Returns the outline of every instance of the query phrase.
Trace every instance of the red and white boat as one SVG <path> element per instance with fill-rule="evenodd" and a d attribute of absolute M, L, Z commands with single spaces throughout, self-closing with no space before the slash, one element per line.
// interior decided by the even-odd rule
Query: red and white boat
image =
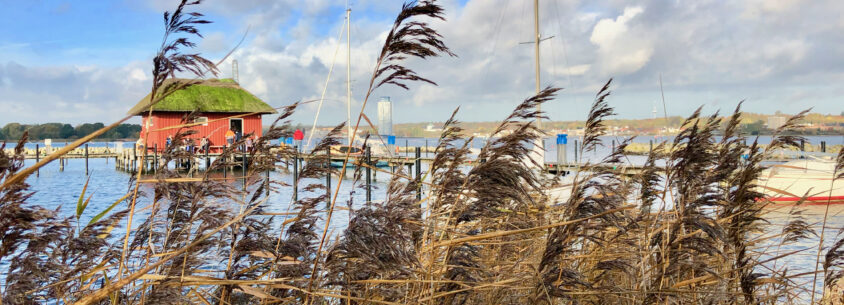
<path fill-rule="evenodd" d="M 803 204 L 813 205 L 832 204 L 844 204 L 844 181 L 838 181 L 833 185 L 832 183 L 835 162 L 818 160 L 799 160 L 773 166 L 763 172 L 757 184 L 760 191 L 767 196 L 769 200 L 775 204 L 795 204 L 805 197 Z"/>

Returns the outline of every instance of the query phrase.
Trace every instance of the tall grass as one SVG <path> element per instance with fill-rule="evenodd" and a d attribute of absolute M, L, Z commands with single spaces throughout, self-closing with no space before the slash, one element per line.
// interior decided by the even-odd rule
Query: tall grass
<path fill-rule="evenodd" d="M 807 295 L 786 266 L 772 264 L 797 252 L 767 254 L 762 246 L 772 230 L 765 218 L 768 201 L 756 188 L 766 158 L 775 148 L 799 143 L 799 138 L 784 135 L 805 113 L 790 118 L 765 150 L 739 133 L 740 105 L 725 122 L 716 114 L 704 117 L 699 109 L 686 120 L 670 154 L 654 148 L 640 173 L 631 177 L 597 164 L 585 164 L 575 173 L 567 202 L 551 202 L 544 191 L 559 182 L 536 171 L 542 160 L 530 160 L 532 146 L 542 134 L 533 122 L 544 117 L 538 106 L 554 99 L 560 88 L 549 87 L 519 103 L 508 117 L 504 117 L 472 166 L 465 165 L 472 158 L 455 110 L 445 125 L 428 171 L 423 200 L 416 200 L 417 182 L 401 171 L 391 177 L 383 201 L 351 204 L 349 223 L 332 238 L 328 229 L 341 186 L 331 189 L 320 183 L 303 184 L 326 175 L 338 175 L 322 152 L 336 143 L 345 124 L 338 124 L 315 148 L 295 184 L 301 192 L 282 219 L 266 210 L 271 203 L 267 194 L 294 187 L 263 175 L 298 154 L 291 148 L 272 144 L 290 135 L 289 119 L 299 104 L 288 106 L 248 154 L 248 172 L 242 178 L 218 179 L 213 171 L 235 166 L 242 140 L 227 148 L 206 171 L 179 171 L 161 165 L 152 176 L 135 176 L 127 187 L 127 196 L 87 224 L 28 202 L 32 192 L 24 179 L 33 170 L 23 168 L 23 139 L 11 156 L 0 150 L 0 263 L 9 264 L 1 302 L 16 304 L 395 304 L 754 304 L 804 303 Z M 443 9 L 432 0 L 405 4 L 386 40 L 366 96 L 387 83 L 408 89 L 413 82 L 435 83 L 404 66 L 404 58 L 453 55 L 425 20 L 443 18 Z M 191 84 L 162 87 L 176 71 L 190 71 L 200 77 L 216 67 L 197 54 L 179 58 L 180 48 L 194 46 L 186 37 L 169 40 L 172 33 L 199 34 L 191 24 L 202 24 L 201 15 L 183 10 L 199 1 L 183 1 L 174 14 L 164 14 L 168 32 L 155 63 L 153 98 Z M 604 121 L 615 113 L 609 102 L 610 80 L 596 95 L 587 120 L 581 155 L 603 145 Z M 779 236 L 779 248 L 815 235 L 797 206 Z M 844 241 L 838 240 L 824 254 L 825 288 L 835 287 L 841 276 Z M 192 159 L 195 155 L 171 145 L 161 155 L 164 164 Z M 172 142 L 191 136 L 194 114 L 186 114 Z M 600 163 L 622 163 L 628 139 Z M 140 225 L 122 225 L 141 208 L 149 214 Z M 844 152 L 837 159 L 835 179 L 844 177 Z M 358 187 L 361 165 L 350 182 Z M 361 110 L 355 129 L 366 119 Z"/>

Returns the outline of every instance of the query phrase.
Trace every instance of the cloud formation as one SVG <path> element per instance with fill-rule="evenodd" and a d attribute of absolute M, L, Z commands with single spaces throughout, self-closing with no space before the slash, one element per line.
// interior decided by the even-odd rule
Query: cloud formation
<path fill-rule="evenodd" d="M 541 43 L 542 84 L 566 87 L 559 99 L 544 108 L 553 119 L 568 120 L 584 118 L 594 92 L 610 77 L 616 78 L 612 103 L 623 118 L 650 118 L 652 104 L 660 99 L 659 80 L 662 76 L 669 115 L 686 115 L 701 105 L 728 110 L 744 98 L 746 111 L 771 113 L 775 111 L 796 112 L 813 105 L 818 112 L 840 113 L 841 87 L 835 84 L 844 78 L 844 22 L 837 17 L 844 13 L 844 2 L 830 0 L 812 1 L 789 0 L 729 2 L 712 0 L 686 2 L 663 0 L 615 1 L 541 0 L 541 36 L 548 39 Z M 457 106 L 461 106 L 461 120 L 498 120 L 535 90 L 533 47 L 533 29 L 532 1 L 445 0 L 448 21 L 434 24 L 458 57 L 408 62 L 408 66 L 440 85 L 415 85 L 408 91 L 388 87 L 375 93 L 375 97 L 389 95 L 394 102 L 394 122 L 442 121 Z M 346 38 L 337 39 L 343 23 L 344 3 L 329 0 L 311 1 L 221 0 L 204 3 L 202 9 L 219 22 L 199 45 L 203 53 L 221 57 L 249 29 L 245 43 L 231 56 L 238 60 L 241 85 L 275 106 L 319 98 L 333 61 L 334 67 L 319 123 L 332 124 L 345 120 Z M 7 55 L 0 63 L 0 107 L 13 110 L 0 113 L 0 121 L 112 121 L 137 101 L 149 87 L 148 58 L 128 58 L 124 66 L 77 66 L 72 63 L 39 67 L 18 64 L 8 55 L 15 42 L 0 40 L 0 53 Z M 351 72 L 354 109 L 359 109 L 380 45 L 400 5 L 392 0 L 363 0 L 355 2 L 352 13 Z M 294 119 L 310 124 L 317 103 L 306 104 Z M 150 10 L 166 10 L 171 1 L 158 0 L 149 5 Z M 220 66 L 223 78 L 231 76 L 230 60 Z M 374 114 L 374 99 L 366 111 Z"/>

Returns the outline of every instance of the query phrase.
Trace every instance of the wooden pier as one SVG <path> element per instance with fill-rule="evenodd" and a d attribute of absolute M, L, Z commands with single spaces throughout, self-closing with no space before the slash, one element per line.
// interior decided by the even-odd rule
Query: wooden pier
<path fill-rule="evenodd" d="M 99 150 L 89 154 L 85 148 L 81 148 L 77 151 L 64 155 L 61 159 L 78 159 L 103 158 L 114 159 L 115 168 L 124 171 L 134 171 L 140 162 L 142 170 L 146 173 L 151 173 L 159 166 L 162 161 L 161 155 L 153 152 L 148 152 L 146 156 L 142 156 L 142 152 L 133 148 L 125 149 L 119 151 Z M 400 153 L 390 156 L 371 155 L 371 164 L 385 164 L 393 170 L 398 167 L 407 168 L 410 173 L 415 166 L 433 162 L 434 158 L 428 157 L 405 155 Z M 569 163 L 545 162 L 544 169 L 547 173 L 564 175 L 581 169 L 585 164 Z M 619 172 L 624 175 L 635 175 L 643 171 L 641 166 L 618 164 L 598 164 L 591 167 Z M 210 165 L 211 161 L 218 158 L 221 154 L 199 154 L 179 166 L 183 168 L 192 168 L 199 165 L 203 169 Z M 352 166 L 358 166 L 364 164 L 365 156 L 350 156 L 348 163 Z M 38 155 L 34 154 L 27 154 L 24 158 L 37 160 L 46 156 L 46 148 L 41 148 Z M 332 155 L 330 159 L 332 163 L 339 163 L 345 160 L 343 155 Z M 310 161 L 314 157 L 304 153 L 298 156 L 302 163 Z M 231 163 L 241 164 L 243 154 L 235 154 Z M 465 165 L 469 166 L 481 162 L 481 160 L 467 160 Z M 425 148 L 419 147 L 421 152 Z M 65 161 L 59 160 L 62 165 Z"/>

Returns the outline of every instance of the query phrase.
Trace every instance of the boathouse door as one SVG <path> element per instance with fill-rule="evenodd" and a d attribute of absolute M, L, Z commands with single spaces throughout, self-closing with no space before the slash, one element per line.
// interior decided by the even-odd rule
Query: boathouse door
<path fill-rule="evenodd" d="M 232 130 L 235 134 L 235 140 L 239 140 L 243 134 L 243 119 L 241 118 L 233 118 L 229 119 L 230 130 Z"/>

